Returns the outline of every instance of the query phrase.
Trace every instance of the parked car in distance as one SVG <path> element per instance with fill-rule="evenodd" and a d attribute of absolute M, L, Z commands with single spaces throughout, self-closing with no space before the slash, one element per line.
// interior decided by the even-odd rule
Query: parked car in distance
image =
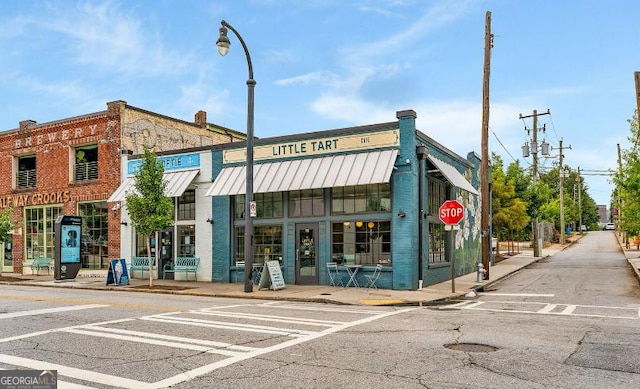
<path fill-rule="evenodd" d="M 615 226 L 614 223 L 606 223 L 603 229 L 604 230 L 615 230 Z"/>
<path fill-rule="evenodd" d="M 581 225 L 580 230 L 581 231 L 588 231 L 588 229 L 586 225 Z"/>

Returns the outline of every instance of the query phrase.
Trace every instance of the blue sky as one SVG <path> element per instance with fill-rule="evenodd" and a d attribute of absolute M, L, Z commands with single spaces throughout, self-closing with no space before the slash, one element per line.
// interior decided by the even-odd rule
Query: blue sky
<path fill-rule="evenodd" d="M 501 154 L 506 164 L 518 158 L 524 166 L 530 166 L 531 158 L 522 158 L 521 145 L 530 138 L 524 127 L 532 128 L 532 120 L 520 121 L 519 116 L 550 110 L 552 115 L 540 116 L 539 125 L 546 124 L 546 134 L 538 134 L 556 148 L 551 152 L 556 155 L 560 139 L 572 149 L 565 152 L 564 164 L 587 171 L 617 168 L 617 144 L 628 148 L 629 123 L 636 107 L 633 72 L 639 71 L 640 3 L 636 0 L 475 0 L 219 0 L 35 1 L 7 0 L 0 2 L 0 131 L 16 128 L 21 120 L 31 119 L 42 123 L 106 109 L 106 102 L 121 99 L 134 106 L 190 121 L 200 108 L 208 112 L 208 121 L 242 131 L 246 130 L 247 62 L 239 42 L 230 30 L 231 50 L 225 58 L 218 55 L 215 46 L 221 19 L 225 19 L 243 36 L 251 54 L 257 85 L 255 91 L 255 136 L 265 137 L 393 121 L 397 110 L 412 109 L 418 113 L 417 128 L 464 157 L 470 150 L 480 154 L 485 12 L 491 11 L 494 42 L 491 59 L 489 151 Z M 590 195 L 600 204 L 608 204 L 612 188 L 606 176 L 585 175 Z M 543 162 L 549 168 L 557 158 Z"/>

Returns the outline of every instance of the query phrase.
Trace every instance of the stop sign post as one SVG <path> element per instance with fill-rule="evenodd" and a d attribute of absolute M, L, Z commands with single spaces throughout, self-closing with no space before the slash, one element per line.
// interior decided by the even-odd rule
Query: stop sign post
<path fill-rule="evenodd" d="M 455 264 L 453 252 L 454 252 L 454 225 L 457 225 L 461 221 L 464 216 L 464 208 L 461 203 L 456 200 L 447 200 L 439 207 L 439 217 L 441 221 L 450 227 L 450 240 L 451 244 L 450 253 L 451 275 L 452 289 L 452 293 L 455 293 Z"/>

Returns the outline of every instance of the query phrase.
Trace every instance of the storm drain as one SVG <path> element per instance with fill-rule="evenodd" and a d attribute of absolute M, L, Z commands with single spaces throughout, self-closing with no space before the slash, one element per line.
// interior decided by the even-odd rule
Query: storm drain
<path fill-rule="evenodd" d="M 493 352 L 498 350 L 498 348 L 493 346 L 483 344 L 473 343 L 456 343 L 452 344 L 447 344 L 443 347 L 456 351 L 469 352 L 480 353 L 484 353 Z"/>

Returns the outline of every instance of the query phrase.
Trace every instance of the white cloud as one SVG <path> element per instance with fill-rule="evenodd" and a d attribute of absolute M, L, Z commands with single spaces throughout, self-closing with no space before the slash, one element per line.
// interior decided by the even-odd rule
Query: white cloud
<path fill-rule="evenodd" d="M 87 2 L 79 4 L 74 8 L 51 7 L 45 16 L 32 16 L 29 22 L 31 28 L 39 28 L 62 35 L 64 39 L 56 40 L 68 45 L 60 48 L 67 51 L 78 62 L 105 71 L 138 76 L 153 76 L 161 74 L 174 74 L 187 68 L 190 60 L 185 53 L 172 52 L 163 46 L 161 36 L 145 31 L 142 25 L 146 21 L 122 11 L 118 3 L 111 1 L 101 3 Z"/>

